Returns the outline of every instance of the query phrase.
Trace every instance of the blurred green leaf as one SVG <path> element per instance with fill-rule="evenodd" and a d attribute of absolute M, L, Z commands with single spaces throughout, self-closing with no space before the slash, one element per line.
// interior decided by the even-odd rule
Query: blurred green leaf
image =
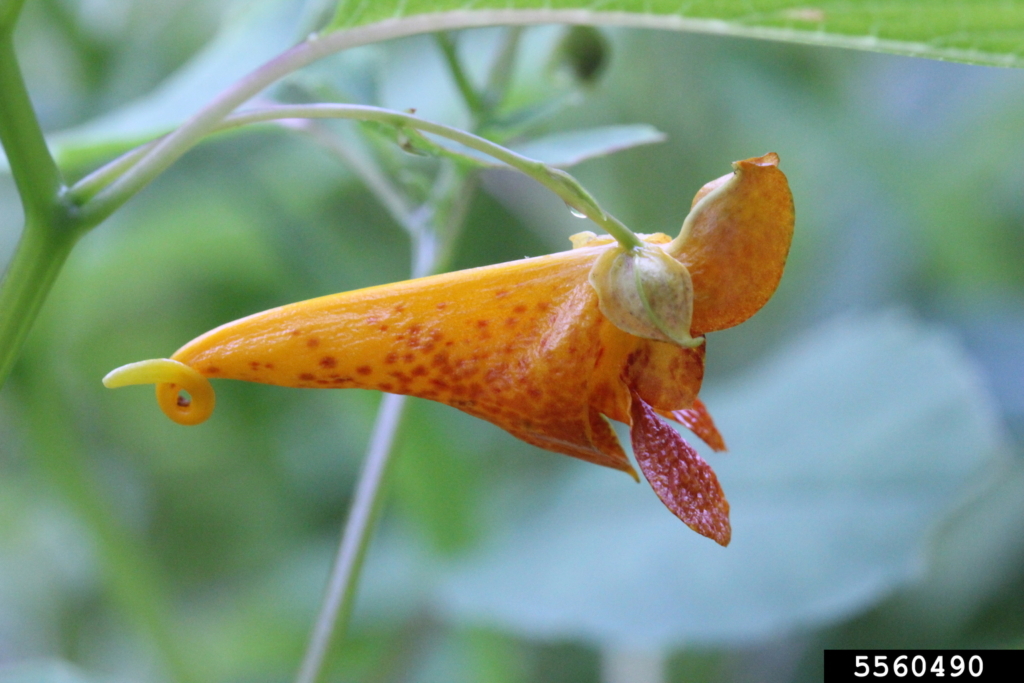
<path fill-rule="evenodd" d="M 523 657 L 523 647 L 508 635 L 497 631 L 481 629 L 469 629 L 464 636 L 473 673 L 472 680 L 482 683 L 517 683 L 527 680 L 527 667 Z"/>
<path fill-rule="evenodd" d="M 0 668 L 0 683 L 93 683 L 99 679 L 86 676 L 71 664 L 59 661 L 42 661 L 38 662 L 29 662 L 10 667 Z"/>
<path fill-rule="evenodd" d="M 705 398 L 730 446 L 730 454 L 709 457 L 733 506 L 733 544 L 724 550 L 693 534 L 666 512 L 646 486 L 633 486 L 616 473 L 591 468 L 570 482 L 544 506 L 504 510 L 512 523 L 475 557 L 453 566 L 438 595 L 451 619 L 497 623 L 534 637 L 578 637 L 657 648 L 681 642 L 726 643 L 755 639 L 780 630 L 834 620 L 873 603 L 922 571 L 927 533 L 972 480 L 1000 465 L 1000 437 L 988 396 L 981 390 L 970 363 L 950 337 L 897 314 L 843 318 L 799 340 L 730 390 Z"/>
<path fill-rule="evenodd" d="M 761 0 L 755 8 L 746 0 L 697 0 L 681 3 L 677 0 L 480 0 L 467 9 L 465 0 L 340 0 L 331 27 L 349 29 L 377 22 L 416 18 L 419 31 L 509 23 L 586 23 L 681 30 L 851 48 L 974 63 L 1019 66 L 1024 55 L 1024 6 L 995 0 L 976 0 L 968 5 L 952 0 L 825 0 L 812 5 L 796 0 Z M 418 15 L 458 12 L 457 18 L 445 23 Z"/>
<path fill-rule="evenodd" d="M 305 17 L 303 0 L 260 0 L 256 2 L 238 2 L 233 11 L 227 13 L 225 22 L 216 36 L 207 46 L 151 93 L 140 99 L 81 125 L 49 136 L 52 152 L 61 168 L 81 167 L 166 133 L 197 111 L 229 85 L 296 42 Z M 7 171 L 6 157 L 0 154 L 0 171 Z"/>
<path fill-rule="evenodd" d="M 931 544 L 928 571 L 921 581 L 902 589 L 877 607 L 834 629 L 824 637 L 823 646 L 829 648 L 929 648 L 1006 646 L 1023 632 L 1024 598 L 1020 568 L 1024 561 L 1024 459 L 1014 458 L 1001 466 L 988 468 L 989 478 L 973 492 L 966 504 L 944 523 Z M 821 665 L 819 656 L 812 664 L 819 669 Z"/>
<path fill-rule="evenodd" d="M 556 167 L 567 168 L 589 160 L 640 146 L 663 142 L 666 138 L 665 134 L 646 124 L 623 125 L 595 127 L 555 133 L 522 143 L 509 145 L 511 149 L 523 155 Z"/>
<path fill-rule="evenodd" d="M 479 461 L 467 456 L 457 433 L 444 418 L 437 406 L 415 400 L 407 410 L 397 451 L 393 480 L 398 506 L 405 516 L 424 532 L 436 551 L 442 554 L 452 554 L 469 546 L 480 535 L 475 514 L 480 482 Z"/>

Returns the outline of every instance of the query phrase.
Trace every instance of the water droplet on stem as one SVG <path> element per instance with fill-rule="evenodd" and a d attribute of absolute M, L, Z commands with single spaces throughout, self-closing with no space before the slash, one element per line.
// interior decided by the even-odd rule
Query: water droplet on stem
<path fill-rule="evenodd" d="M 567 203 L 566 206 L 571 214 L 572 215 L 577 218 L 584 219 L 588 216 L 583 212 Z"/>

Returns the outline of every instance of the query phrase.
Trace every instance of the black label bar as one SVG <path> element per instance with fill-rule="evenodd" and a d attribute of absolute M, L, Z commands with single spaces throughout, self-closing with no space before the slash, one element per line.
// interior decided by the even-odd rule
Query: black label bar
<path fill-rule="evenodd" d="M 906 683 L 921 681 L 949 683 L 971 683 L 983 681 L 1001 681 L 1012 680 L 1016 675 L 1006 678 L 1006 672 L 1024 672 L 1024 650 L 824 650 L 824 683 L 868 683 L 876 681 L 902 681 Z"/>

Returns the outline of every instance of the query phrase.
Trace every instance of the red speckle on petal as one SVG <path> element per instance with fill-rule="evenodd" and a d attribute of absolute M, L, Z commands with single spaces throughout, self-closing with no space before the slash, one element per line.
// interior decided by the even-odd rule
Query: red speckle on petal
<path fill-rule="evenodd" d="M 725 546 L 729 543 L 731 536 L 728 504 L 713 470 L 687 442 L 671 427 L 659 419 L 654 409 L 643 401 L 636 392 L 632 392 L 631 414 L 632 418 L 631 439 L 637 462 L 655 492 L 664 504 L 691 529 Z"/>

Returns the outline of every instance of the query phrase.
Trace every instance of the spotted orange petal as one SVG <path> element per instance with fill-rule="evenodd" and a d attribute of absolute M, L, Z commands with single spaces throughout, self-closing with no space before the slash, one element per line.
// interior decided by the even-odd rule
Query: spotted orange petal
<path fill-rule="evenodd" d="M 689 269 L 694 289 L 694 306 L 690 335 L 696 336 L 737 325 L 756 313 L 770 298 L 780 281 L 792 238 L 794 223 L 793 201 L 785 175 L 778 169 L 779 157 L 770 153 L 762 157 L 734 162 L 734 172 L 708 183 L 697 194 L 681 235 L 667 249 Z"/>
<path fill-rule="evenodd" d="M 364 388 L 421 397 L 442 402 L 494 423 L 530 444 L 632 473 L 632 466 L 600 411 L 592 408 L 591 394 L 603 378 L 608 406 L 628 406 L 628 389 L 621 383 L 622 366 L 596 369 L 602 357 L 621 356 L 623 365 L 635 347 L 648 342 L 622 333 L 604 319 L 586 275 L 606 245 L 338 294 L 280 307 L 221 326 L 185 345 L 171 357 L 211 378 L 226 378 L 305 388 Z M 626 409 L 603 411 L 618 419 L 628 420 Z"/>

